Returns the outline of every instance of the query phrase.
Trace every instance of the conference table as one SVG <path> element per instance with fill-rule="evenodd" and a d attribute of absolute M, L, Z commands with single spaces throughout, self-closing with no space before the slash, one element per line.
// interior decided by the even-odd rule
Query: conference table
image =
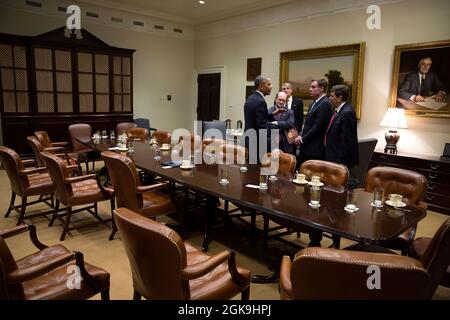
<path fill-rule="evenodd" d="M 207 196 L 210 205 L 206 211 L 206 220 L 203 249 L 207 250 L 210 237 L 210 222 L 215 213 L 217 206 L 213 199 L 220 198 L 231 202 L 238 206 L 259 211 L 276 220 L 282 220 L 287 222 L 291 225 L 299 224 L 306 225 L 331 234 L 359 242 L 370 244 L 382 244 L 397 236 L 407 229 L 413 226 L 426 216 L 426 210 L 414 204 L 409 204 L 403 208 L 397 208 L 391 207 L 386 204 L 381 208 L 376 208 L 371 205 L 373 194 L 362 190 L 358 191 L 357 211 L 352 213 L 345 212 L 346 194 L 345 190 L 324 186 L 321 193 L 321 204 L 319 208 L 313 208 L 308 205 L 310 196 L 310 187 L 306 185 L 298 185 L 292 182 L 292 176 L 279 176 L 277 181 L 269 182 L 267 191 L 246 186 L 259 184 L 260 166 L 256 164 L 247 164 L 248 172 L 240 172 L 241 165 L 229 164 L 196 164 L 194 168 L 187 170 L 177 167 L 165 169 L 161 162 L 171 159 L 171 151 L 161 151 L 161 160 L 154 160 L 156 147 L 143 142 L 134 142 L 134 152 L 126 155 L 132 158 L 137 168 L 193 190 Z M 109 149 L 114 144 L 107 140 L 82 142 L 87 146 L 101 152 Z M 225 185 L 220 184 L 221 169 L 227 167 L 229 184 Z"/>

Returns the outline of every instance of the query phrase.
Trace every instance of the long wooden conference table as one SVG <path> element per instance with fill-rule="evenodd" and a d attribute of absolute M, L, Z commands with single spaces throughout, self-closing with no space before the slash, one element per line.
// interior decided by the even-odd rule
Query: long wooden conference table
<path fill-rule="evenodd" d="M 358 192 L 357 206 L 359 210 L 353 213 L 349 213 L 344 210 L 346 199 L 346 193 L 324 186 L 321 195 L 321 206 L 315 209 L 308 206 L 310 195 L 308 186 L 294 184 L 291 177 L 280 176 L 277 181 L 270 182 L 267 190 L 263 190 L 247 187 L 246 184 L 259 185 L 260 166 L 255 164 L 247 164 L 248 171 L 244 173 L 240 171 L 240 165 L 228 164 L 196 164 L 193 169 L 185 170 L 178 167 L 167 169 L 163 168 L 162 162 L 170 159 L 171 151 L 161 151 L 161 161 L 154 160 L 156 148 L 144 142 L 134 142 L 134 154 L 128 154 L 138 168 L 201 193 L 212 199 L 219 198 L 230 201 L 239 206 L 259 211 L 271 217 L 280 218 L 292 224 L 301 224 L 313 227 L 319 230 L 359 242 L 374 244 L 382 244 L 400 234 L 408 228 L 413 226 L 426 216 L 426 210 L 414 204 L 409 204 L 403 208 L 392 208 L 386 204 L 381 208 L 376 208 L 371 205 L 373 194 L 362 190 Z M 107 150 L 113 145 L 107 139 L 99 142 L 82 142 L 86 145 L 100 152 Z M 223 186 L 219 183 L 222 166 L 227 166 L 229 184 Z M 209 238 L 209 225 L 207 222 L 203 249 L 207 250 Z M 214 216 L 217 206 L 211 205 L 206 215 Z"/>

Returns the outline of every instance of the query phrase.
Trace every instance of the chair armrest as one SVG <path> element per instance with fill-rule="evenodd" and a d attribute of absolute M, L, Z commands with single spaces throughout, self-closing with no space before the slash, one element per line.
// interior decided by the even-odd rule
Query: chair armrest
<path fill-rule="evenodd" d="M 34 160 L 36 159 L 24 159 L 26 160 L 22 160 L 22 164 L 23 163 L 25 167 L 34 166 L 36 161 Z"/>
<path fill-rule="evenodd" d="M 54 147 L 66 147 L 68 144 L 68 142 L 53 142 L 50 144 Z"/>
<path fill-rule="evenodd" d="M 182 277 L 186 280 L 190 280 L 198 278 L 206 274 L 214 269 L 224 262 L 228 260 L 232 252 L 225 250 L 205 260 L 195 264 L 187 266 L 182 271 Z"/>
<path fill-rule="evenodd" d="M 420 201 L 416 204 L 418 204 L 418 206 L 426 210 L 427 210 L 428 205 L 427 204 L 427 203 L 423 201 Z"/>
<path fill-rule="evenodd" d="M 291 271 L 291 260 L 289 256 L 283 256 L 280 269 L 280 278 L 279 276 L 280 291 L 283 295 L 292 299 L 292 292 Z"/>
<path fill-rule="evenodd" d="M 33 168 L 21 170 L 19 170 L 19 175 L 24 176 L 33 174 L 38 173 L 46 172 L 47 170 L 47 168 L 43 167 L 39 167 L 37 168 Z"/>
<path fill-rule="evenodd" d="M 8 284 L 19 284 L 23 282 L 31 280 L 62 266 L 75 259 L 75 253 L 68 253 L 61 256 L 50 258 L 44 262 L 43 262 L 38 265 L 33 265 L 29 267 L 15 270 L 6 276 Z"/>
<path fill-rule="evenodd" d="M 96 174 L 88 174 L 86 175 L 73 177 L 65 178 L 64 182 L 67 184 L 70 184 L 87 180 L 92 179 L 96 179 Z"/>
<path fill-rule="evenodd" d="M 144 186 L 137 186 L 136 191 L 138 193 L 144 193 L 150 191 L 155 191 L 161 189 L 166 188 L 168 184 L 166 183 L 158 183 L 156 184 Z"/>
<path fill-rule="evenodd" d="M 30 239 L 31 241 L 35 246 L 37 248 L 41 250 L 48 247 L 46 245 L 42 243 L 41 243 L 37 237 L 36 228 L 34 225 L 28 224 L 24 224 L 8 229 L 0 230 L 0 236 L 4 239 L 12 237 L 23 233 L 29 231 L 30 235 Z"/>
<path fill-rule="evenodd" d="M 51 147 L 46 147 L 45 146 L 44 151 L 48 151 L 53 153 L 56 152 L 60 151 L 64 151 L 64 147 L 57 147 L 53 146 Z"/>

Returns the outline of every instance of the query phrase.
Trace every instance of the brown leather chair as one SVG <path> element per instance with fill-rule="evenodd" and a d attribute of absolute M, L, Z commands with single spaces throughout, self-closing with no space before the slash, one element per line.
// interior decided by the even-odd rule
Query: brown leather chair
<path fill-rule="evenodd" d="M 0 145 L 0 159 L 9 179 L 12 193 L 10 203 L 7 211 L 5 217 L 9 216 L 12 210 L 16 211 L 19 215 L 17 225 L 21 224 L 24 219 L 53 213 L 53 205 L 48 201 L 53 200 L 53 193 L 55 190 L 53 183 L 45 167 L 31 168 L 26 168 L 25 165 L 34 165 L 35 160 L 26 160 L 22 161 L 19 155 L 14 150 Z M 27 206 L 35 204 L 43 202 L 52 208 L 52 211 L 39 212 L 25 215 Z M 22 198 L 21 205 L 17 206 L 15 204 L 16 194 Z M 40 196 L 38 200 L 28 202 L 29 196 Z"/>
<path fill-rule="evenodd" d="M 120 136 L 118 135 L 123 132 L 123 133 L 127 133 L 130 128 L 134 128 L 137 127 L 137 124 L 133 122 L 120 122 L 116 124 L 116 136 Z"/>
<path fill-rule="evenodd" d="M 125 207 L 146 217 L 153 218 L 162 214 L 168 214 L 176 212 L 176 208 L 169 196 L 157 191 L 167 187 L 167 183 L 160 183 L 152 185 L 140 186 L 140 180 L 137 173 L 136 168 L 132 160 L 128 156 L 110 151 L 105 151 L 101 154 L 109 173 L 115 191 L 118 207 Z M 113 230 L 109 238 L 112 239 L 117 229 L 113 223 Z"/>
<path fill-rule="evenodd" d="M 100 292 L 102 300 L 109 300 L 110 276 L 108 272 L 85 262 L 81 252 L 72 252 L 60 244 L 49 246 L 44 245 L 38 240 L 35 227 L 31 225 L 21 225 L 11 229 L 0 230 L 0 300 L 77 300 L 88 299 Z M 20 234 L 29 232 L 30 240 L 39 251 L 15 261 L 12 253 L 4 240 Z"/>
<path fill-rule="evenodd" d="M 299 169 L 300 173 L 305 174 L 306 178 L 310 180 L 312 176 L 320 176 L 320 180 L 327 186 L 333 187 L 340 191 L 344 191 L 347 185 L 349 176 L 349 172 L 346 166 L 341 164 L 320 160 L 310 160 L 303 162 Z"/>
<path fill-rule="evenodd" d="M 80 123 L 69 125 L 68 129 L 71 139 L 72 149 L 72 153 L 69 154 L 69 157 L 76 161 L 78 164 L 85 163 L 86 167 L 86 173 L 89 173 L 89 168 L 88 163 L 92 161 L 92 167 L 94 171 L 95 167 L 94 162 L 102 159 L 99 153 L 88 147 L 79 141 L 89 142 L 91 141 L 92 131 L 90 124 Z"/>
<path fill-rule="evenodd" d="M 383 187 L 386 197 L 390 194 L 394 193 L 403 195 L 403 200 L 408 204 L 415 204 L 427 210 L 427 204 L 423 201 L 427 188 L 427 180 L 422 174 L 412 171 L 398 168 L 388 167 L 374 167 L 368 171 L 365 183 L 365 190 L 372 193 L 375 187 Z M 408 229 L 400 235 L 387 243 L 383 246 L 397 250 L 401 250 L 403 255 L 409 254 L 412 242 L 415 236 L 417 226 Z"/>
<path fill-rule="evenodd" d="M 149 135 L 149 131 L 147 129 L 143 128 L 136 127 L 134 128 L 130 128 L 127 133 L 128 139 L 131 140 L 138 140 L 144 142 L 146 142 Z"/>
<path fill-rule="evenodd" d="M 206 300 L 229 299 L 240 293 L 243 300 L 249 299 L 250 281 L 250 271 L 236 266 L 234 252 L 225 250 L 213 256 L 209 256 L 181 239 L 177 233 L 168 227 L 155 221 L 143 217 L 139 214 L 124 208 L 119 208 L 114 212 L 117 225 L 131 266 L 134 292 L 133 299 L 138 300 L 143 296 L 147 299 L 179 299 Z"/>
<path fill-rule="evenodd" d="M 223 163 L 228 164 L 243 164 L 247 163 L 248 156 L 248 152 L 247 148 L 244 147 L 239 145 L 232 144 L 228 144 L 224 143 L 219 146 L 217 159 L 219 160 L 220 159 Z"/>
<path fill-rule="evenodd" d="M 355 299 L 359 300 L 378 299 L 429 299 L 437 288 L 432 282 L 432 270 L 421 262 L 415 259 L 394 254 L 374 253 L 342 250 L 327 248 L 321 248 L 309 247 L 298 252 L 292 262 L 289 256 L 284 256 L 281 264 L 280 277 L 280 296 L 281 300 L 338 299 Z M 372 280 L 368 277 L 376 276 L 375 271 L 368 269 L 371 265 L 379 267 L 379 277 L 381 289 L 368 289 L 368 283 L 373 285 L 377 282 Z M 447 254 L 447 265 L 450 260 L 450 255 Z M 447 235 L 447 249 L 449 240 Z"/>
<path fill-rule="evenodd" d="M 438 284 L 450 288 L 450 266 L 449 262 L 450 252 L 450 218 L 448 218 L 441 226 L 432 238 L 426 237 L 416 238 L 412 244 L 412 257 L 419 259 L 422 263 L 432 274 L 432 280 L 436 286 Z M 445 255 L 441 254 L 437 254 L 438 251 L 447 253 Z"/>
<path fill-rule="evenodd" d="M 86 210 L 94 216 L 101 224 L 110 220 L 104 220 L 98 215 L 97 202 L 106 200 L 110 200 L 111 204 L 111 216 L 112 211 L 115 207 L 114 196 L 114 191 L 108 188 L 103 187 L 98 177 L 94 174 L 89 174 L 81 176 L 70 177 L 70 172 L 67 168 L 66 162 L 58 157 L 48 152 L 42 152 L 41 154 L 46 164 L 51 178 L 56 188 L 56 201 L 55 210 L 49 226 L 53 225 L 56 218 L 63 223 L 63 231 L 59 241 L 63 241 L 68 231 L 76 228 L 70 226 L 72 214 Z M 58 214 L 60 203 L 66 206 L 66 213 L 63 215 Z M 72 211 L 72 206 L 79 206 L 94 203 L 93 205 Z M 82 226 L 90 226 L 94 223 L 90 223 Z M 65 216 L 65 220 L 63 220 L 62 216 Z"/>
<path fill-rule="evenodd" d="M 154 131 L 152 135 L 152 139 L 155 139 L 158 144 L 160 145 L 165 144 L 163 143 L 170 144 L 171 142 L 171 133 L 169 132 L 158 130 L 156 131 Z"/>
<path fill-rule="evenodd" d="M 47 132 L 45 131 L 35 131 L 34 133 L 36 137 L 37 137 L 45 151 L 57 152 L 58 151 L 66 151 L 68 147 L 68 142 L 52 142 Z"/>

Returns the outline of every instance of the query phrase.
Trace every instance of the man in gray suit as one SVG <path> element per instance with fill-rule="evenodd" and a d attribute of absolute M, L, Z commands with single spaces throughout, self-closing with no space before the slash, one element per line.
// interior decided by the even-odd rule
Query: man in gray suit
<path fill-rule="evenodd" d="M 424 102 L 426 96 L 432 96 L 436 102 L 445 102 L 445 97 L 446 93 L 444 84 L 439 79 L 436 73 L 430 70 L 432 63 L 432 59 L 429 57 L 425 57 L 419 60 L 418 71 L 412 72 L 407 75 L 399 89 L 398 96 L 406 100 L 410 100 L 414 102 Z"/>
<path fill-rule="evenodd" d="M 279 143 L 279 149 L 284 152 L 294 154 L 294 144 L 288 142 L 287 133 L 288 130 L 295 127 L 295 119 L 293 110 L 287 109 L 286 105 L 287 95 L 283 92 L 278 92 L 275 99 L 275 105 L 269 108 L 268 112 L 269 114 L 269 120 L 274 129 L 278 129 Z"/>

